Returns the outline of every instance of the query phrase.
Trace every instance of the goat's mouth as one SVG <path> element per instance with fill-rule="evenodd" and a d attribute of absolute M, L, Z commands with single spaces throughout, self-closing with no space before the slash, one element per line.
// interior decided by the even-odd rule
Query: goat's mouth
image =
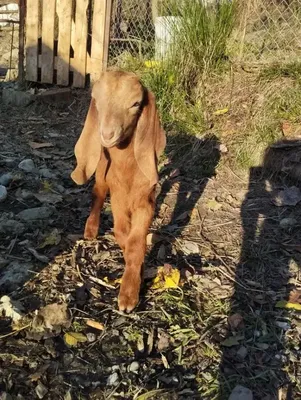
<path fill-rule="evenodd" d="M 101 143 L 103 147 L 107 148 L 111 148 L 120 144 L 121 140 L 121 138 L 119 137 L 113 138 L 109 140 L 102 139 L 104 138 L 102 136 L 101 138 Z"/>

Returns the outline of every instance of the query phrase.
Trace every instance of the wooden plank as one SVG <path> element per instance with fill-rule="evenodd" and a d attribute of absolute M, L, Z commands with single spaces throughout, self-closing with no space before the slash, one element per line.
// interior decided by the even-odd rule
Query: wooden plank
<path fill-rule="evenodd" d="M 56 68 L 57 70 L 57 84 L 60 85 L 67 86 L 69 83 L 69 70 L 70 56 L 71 34 L 71 26 L 72 8 L 72 0 L 60 0 L 58 7 L 59 26 L 58 43 L 58 55 Z"/>
<path fill-rule="evenodd" d="M 91 59 L 94 65 L 95 65 L 95 69 L 90 70 L 91 83 L 95 82 L 100 76 L 102 70 L 103 58 L 104 41 L 105 27 L 105 21 L 107 0 L 95 0 L 94 3 L 93 15 L 92 28 L 92 38 L 91 55 Z"/>
<path fill-rule="evenodd" d="M 19 35 L 18 62 L 18 79 L 20 83 L 24 83 L 24 55 L 25 33 L 25 29 L 26 7 L 26 0 L 20 0 L 19 3 Z"/>
<path fill-rule="evenodd" d="M 112 0 L 106 0 L 106 10 L 105 25 L 104 40 L 103 59 L 103 70 L 106 70 L 108 65 L 108 55 L 109 51 L 110 35 L 111 14 L 112 10 Z"/>
<path fill-rule="evenodd" d="M 89 0 L 77 0 L 76 4 L 75 21 L 75 32 L 74 55 L 74 61 L 75 69 L 73 81 L 73 87 L 84 87 L 85 85 L 86 66 L 87 52 L 87 36 L 88 32 L 87 9 Z"/>
<path fill-rule="evenodd" d="M 42 83 L 53 83 L 53 73 L 54 51 L 54 32 L 55 16 L 55 12 L 56 0 L 44 0 L 43 3 L 42 29 L 42 57 L 41 80 Z"/>
<path fill-rule="evenodd" d="M 27 5 L 26 28 L 26 79 L 30 81 L 37 81 L 38 73 L 38 22 L 39 0 L 27 0 Z"/>

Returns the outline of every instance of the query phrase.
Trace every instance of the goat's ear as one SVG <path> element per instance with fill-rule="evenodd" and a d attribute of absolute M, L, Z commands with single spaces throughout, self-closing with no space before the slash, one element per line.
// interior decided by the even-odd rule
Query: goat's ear
<path fill-rule="evenodd" d="M 75 169 L 71 174 L 71 177 L 76 184 L 81 185 L 87 182 L 88 179 L 92 176 L 95 171 L 101 156 L 102 148 L 99 135 L 98 128 L 98 113 L 95 102 L 95 98 L 92 98 L 90 104 L 84 127 L 80 136 L 75 146 L 75 154 L 77 162 L 77 165 Z"/>
<path fill-rule="evenodd" d="M 137 127 L 134 136 L 134 151 L 136 160 L 140 169 L 150 182 L 150 186 L 152 186 L 158 182 L 157 162 L 165 147 L 166 143 L 166 136 L 164 131 L 161 126 L 155 101 L 155 96 L 150 92 L 146 90 L 145 97 L 146 97 L 143 109 L 138 121 Z"/>

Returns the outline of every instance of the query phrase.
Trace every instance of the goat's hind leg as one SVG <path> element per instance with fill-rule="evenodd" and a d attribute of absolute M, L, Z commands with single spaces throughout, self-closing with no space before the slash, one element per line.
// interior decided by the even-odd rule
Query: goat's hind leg
<path fill-rule="evenodd" d="M 93 195 L 92 206 L 90 214 L 86 222 L 84 234 L 84 239 L 95 239 L 98 234 L 100 222 L 100 215 L 108 190 L 108 186 L 104 181 L 98 182 L 96 182 L 93 188 Z"/>

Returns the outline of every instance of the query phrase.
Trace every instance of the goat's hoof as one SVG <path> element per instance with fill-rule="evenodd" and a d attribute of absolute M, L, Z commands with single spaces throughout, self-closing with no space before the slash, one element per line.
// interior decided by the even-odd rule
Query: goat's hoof
<path fill-rule="evenodd" d="M 119 310 L 121 311 L 130 313 L 135 308 L 139 301 L 139 286 L 138 289 L 129 287 L 123 287 L 121 284 L 120 294 L 119 292 L 118 301 Z"/>
<path fill-rule="evenodd" d="M 85 230 L 84 233 L 84 239 L 91 240 L 96 239 L 98 234 L 99 226 L 97 226 L 90 224 L 86 224 Z"/>

